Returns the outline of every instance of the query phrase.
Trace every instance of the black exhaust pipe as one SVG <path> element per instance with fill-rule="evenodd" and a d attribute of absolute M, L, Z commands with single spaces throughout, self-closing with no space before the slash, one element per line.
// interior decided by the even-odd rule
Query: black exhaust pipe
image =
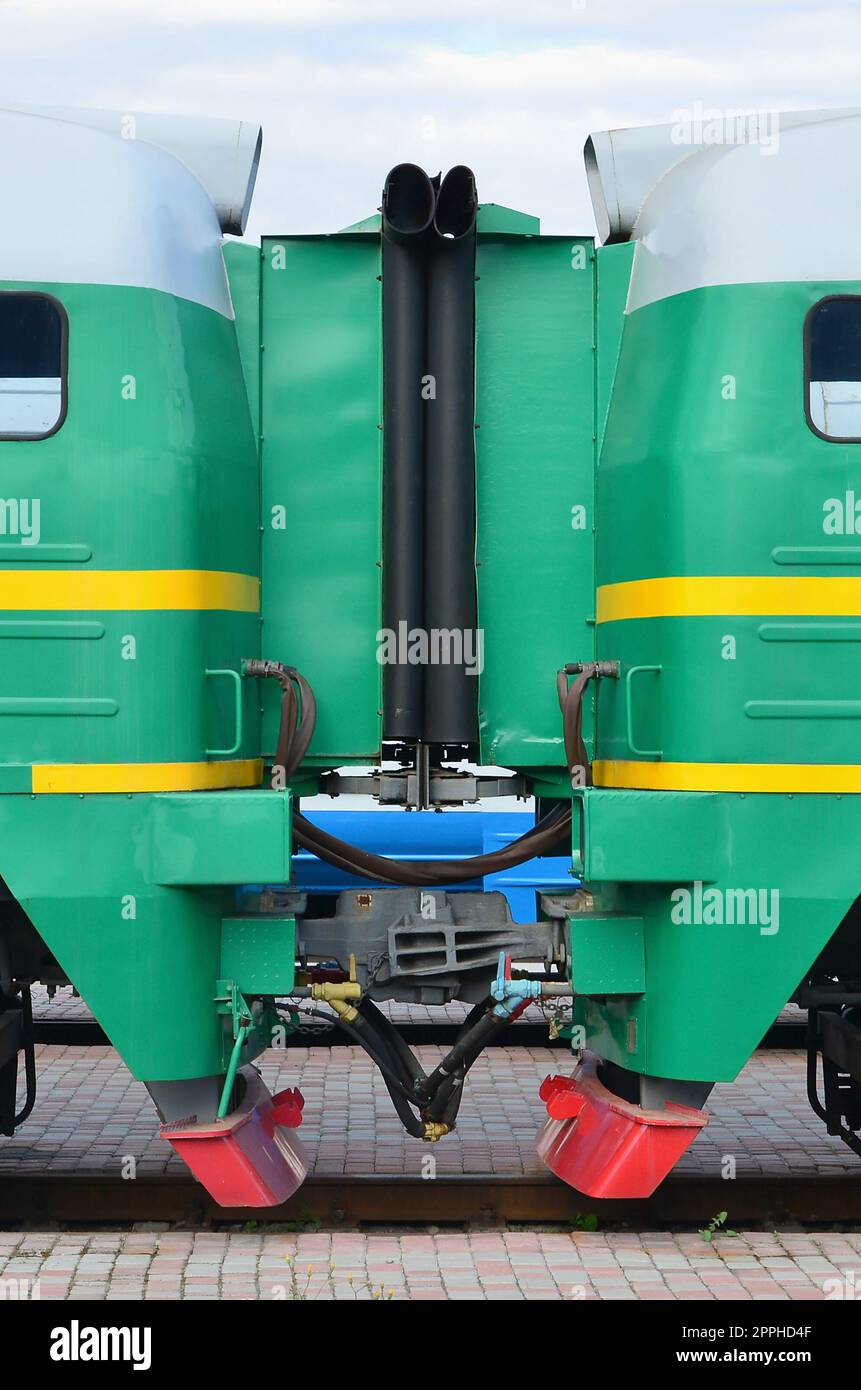
<path fill-rule="evenodd" d="M 477 611 L 475 565 L 475 399 L 474 395 L 475 275 L 477 195 L 474 175 L 466 166 L 456 166 L 445 176 L 438 194 L 429 266 L 427 370 L 435 390 L 426 411 L 425 478 L 425 625 L 429 632 L 452 633 L 462 660 L 429 664 L 426 671 L 424 737 L 428 743 L 468 745 L 477 742 L 477 678 L 466 670 L 468 657 L 477 653 Z"/>
<path fill-rule="evenodd" d="M 411 163 L 396 166 L 387 177 L 382 202 L 384 432 L 383 475 L 383 626 L 396 634 L 424 626 L 423 519 L 424 459 L 424 424 L 421 380 L 425 369 L 427 294 L 426 256 L 433 225 L 436 191 L 427 173 Z M 384 739 L 412 741 L 422 738 L 424 674 L 420 666 L 398 663 L 384 666 Z"/>
<path fill-rule="evenodd" d="M 398 662 L 384 667 L 384 740 L 469 746 L 477 741 L 477 679 L 468 673 L 468 661 L 480 653 L 476 631 L 474 395 L 475 271 L 477 196 L 474 174 L 462 165 L 452 169 L 441 183 L 413 164 L 396 165 L 386 180 L 382 199 L 384 427 L 383 508 L 383 624 L 395 634 L 420 629 L 429 645 L 429 664 L 408 664 L 398 639 Z"/>

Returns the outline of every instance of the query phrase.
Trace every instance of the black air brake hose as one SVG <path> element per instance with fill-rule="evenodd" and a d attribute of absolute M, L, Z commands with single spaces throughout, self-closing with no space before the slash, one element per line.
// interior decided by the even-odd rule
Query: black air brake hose
<path fill-rule="evenodd" d="M 409 1046 L 387 1016 L 379 1009 L 366 994 L 357 1005 L 358 1010 L 376 1029 L 381 1042 L 386 1041 L 392 1050 L 400 1059 L 402 1065 L 413 1084 L 426 1081 L 426 1074 Z"/>

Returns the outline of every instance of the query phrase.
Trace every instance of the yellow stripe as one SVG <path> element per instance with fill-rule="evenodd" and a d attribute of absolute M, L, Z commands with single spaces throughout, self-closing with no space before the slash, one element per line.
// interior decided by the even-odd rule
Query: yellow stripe
<path fill-rule="evenodd" d="M 602 623 L 632 619 L 695 616 L 747 616 L 770 615 L 813 616 L 861 616 L 861 576 L 767 576 L 682 576 L 639 580 L 602 586 L 597 591 L 596 621 Z"/>
<path fill-rule="evenodd" d="M 259 610 L 259 581 L 252 576 L 228 572 L 201 570 L 130 570 L 106 571 L 3 569 L 0 573 L 0 610 L 60 611 L 111 610 L 219 610 L 255 613 Z"/>
<path fill-rule="evenodd" d="M 32 792 L 41 794 L 175 792 L 250 787 L 258 787 L 262 781 L 263 762 L 259 759 L 210 762 L 115 764 L 96 764 L 32 765 Z"/>
<path fill-rule="evenodd" d="M 861 765 L 802 764 L 657 762 L 596 760 L 593 765 L 594 784 L 599 787 L 674 791 L 797 793 L 861 793 Z"/>

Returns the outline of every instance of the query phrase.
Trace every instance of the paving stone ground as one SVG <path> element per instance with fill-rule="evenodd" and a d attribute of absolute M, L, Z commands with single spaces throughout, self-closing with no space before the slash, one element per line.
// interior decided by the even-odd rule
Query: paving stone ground
<path fill-rule="evenodd" d="M 259 1234 L 134 1230 L 130 1232 L 0 1233 L 0 1297 L 39 1297 L 48 1300 L 343 1300 L 380 1297 L 398 1300 L 821 1300 L 850 1297 L 861 1284 L 861 1234 L 742 1232 L 707 1243 L 698 1233 L 524 1232 L 372 1234 L 355 1233 Z M 0 1139 L 0 1170 L 109 1173 L 131 1153 L 141 1173 L 183 1169 L 159 1136 L 152 1102 L 111 1048 L 39 1047 L 39 1100 L 32 1117 L 13 1138 Z M 712 1122 L 681 1162 L 681 1172 L 715 1172 L 730 1153 L 740 1173 L 821 1173 L 853 1170 L 854 1156 L 819 1127 L 804 1098 L 804 1054 L 773 1051 L 756 1054 L 734 1085 L 716 1087 L 711 1100 Z M 403 1134 L 378 1075 L 362 1053 L 351 1048 L 298 1048 L 264 1055 L 260 1066 L 271 1088 L 298 1083 L 307 1097 L 302 1138 L 318 1173 L 414 1172 L 425 1150 Z M 565 1054 L 516 1047 L 490 1049 L 473 1070 L 458 1132 L 435 1150 L 439 1172 L 539 1172 L 533 1141 L 543 1114 L 536 1088 L 549 1069 L 571 1069 Z M 426 1069 L 442 1055 L 442 1048 L 420 1048 Z"/>
<path fill-rule="evenodd" d="M 37 1046 L 38 1096 L 34 1113 L 12 1138 L 0 1138 L 0 1171 L 115 1172 L 132 1155 L 141 1174 L 184 1170 L 181 1161 L 159 1137 L 157 1116 L 143 1084 L 134 1081 L 116 1053 L 108 1047 Z M 709 1102 L 711 1121 L 677 1166 L 678 1174 L 719 1175 L 728 1156 L 735 1160 L 737 1176 L 857 1173 L 859 1161 L 838 1138 L 830 1138 L 807 1104 L 803 1052 L 765 1050 L 754 1055 L 735 1083 L 716 1085 Z M 259 1062 L 270 1090 L 299 1085 L 306 1099 L 301 1139 L 317 1174 L 418 1173 L 426 1147 L 405 1135 L 378 1072 L 360 1049 L 319 1047 L 265 1052 Z M 487 1050 L 470 1072 L 457 1131 L 435 1147 L 438 1173 L 531 1173 L 543 1171 L 535 1153 L 535 1137 L 546 1115 L 537 1090 L 548 1071 L 571 1071 L 574 1061 L 561 1051 L 499 1047 Z M 424 1047 L 416 1050 L 427 1071 L 443 1057 L 441 1047 Z"/>
<path fill-rule="evenodd" d="M 861 1235 L 744 1233 L 706 1243 L 699 1234 L 542 1232 L 376 1235 L 319 1233 L 303 1235 L 133 1231 L 129 1233 L 58 1233 L 0 1234 L 0 1297 L 82 1300 L 312 1300 L 389 1298 L 415 1300 L 757 1300 L 816 1301 L 849 1297 L 861 1280 Z"/>
<path fill-rule="evenodd" d="M 539 1231 L 387 1234 L 333 1233 L 299 1234 L 134 1230 L 130 1232 L 0 1233 L 0 1297 L 84 1300 L 190 1299 L 195 1300 L 467 1299 L 818 1300 L 850 1297 L 861 1284 L 861 1234 L 743 1232 L 707 1243 L 700 1234 Z M 158 1137 L 156 1115 L 143 1085 L 134 1081 L 112 1048 L 38 1047 L 39 1097 L 33 1116 L 12 1139 L 0 1139 L 0 1170 L 109 1173 L 131 1154 L 142 1174 L 183 1170 L 181 1162 Z M 716 1172 L 730 1153 L 739 1173 L 851 1173 L 857 1161 L 839 1140 L 830 1140 L 806 1105 L 802 1052 L 758 1052 L 734 1084 L 715 1087 L 710 1103 L 712 1122 L 678 1166 L 681 1174 Z M 260 1066 L 270 1087 L 299 1084 L 307 1098 L 302 1138 L 317 1173 L 414 1172 L 425 1150 L 402 1132 L 378 1075 L 360 1050 L 317 1048 L 265 1053 Z M 488 1051 L 471 1073 L 459 1130 L 435 1149 L 439 1173 L 538 1172 L 533 1142 L 544 1113 L 536 1089 L 548 1070 L 571 1070 L 565 1053 L 515 1047 Z M 443 1055 L 440 1047 L 418 1049 L 426 1069 Z"/>

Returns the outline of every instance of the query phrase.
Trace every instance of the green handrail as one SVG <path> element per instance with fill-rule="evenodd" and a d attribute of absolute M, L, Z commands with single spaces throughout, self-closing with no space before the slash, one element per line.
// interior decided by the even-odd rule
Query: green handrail
<path fill-rule="evenodd" d="M 633 712 L 632 681 L 636 675 L 649 672 L 659 673 L 663 670 L 661 665 L 634 665 L 627 671 L 625 679 L 626 731 L 626 737 L 629 750 L 634 756 L 656 759 L 660 759 L 664 756 L 662 750 L 649 750 L 640 748 L 634 741 L 633 724 Z"/>
<path fill-rule="evenodd" d="M 240 750 L 243 736 L 243 714 L 242 683 L 240 674 L 232 669 L 205 669 L 206 678 L 215 677 L 226 677 L 231 679 L 234 684 L 235 741 L 230 748 L 214 749 L 205 749 L 205 756 L 209 757 L 220 756 L 232 756 Z"/>
<path fill-rule="evenodd" d="M 242 1049 L 252 1025 L 247 1024 L 240 1027 L 230 1057 L 217 1115 L 218 1120 L 224 1119 L 227 1114 L 237 1072 Z"/>

